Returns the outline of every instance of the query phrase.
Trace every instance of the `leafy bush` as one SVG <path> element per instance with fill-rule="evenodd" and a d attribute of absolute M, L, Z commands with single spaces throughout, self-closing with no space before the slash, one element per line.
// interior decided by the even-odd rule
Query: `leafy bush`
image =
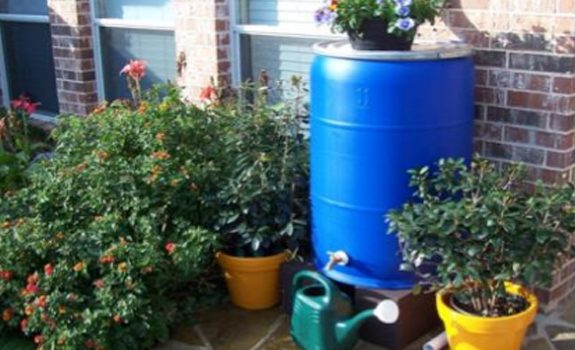
<path fill-rule="evenodd" d="M 134 109 L 127 103 L 119 101 L 100 108 L 87 118 L 66 117 L 54 134 L 57 144 L 54 158 L 35 171 L 27 188 L 14 194 L 0 205 L 0 310 L 4 320 L 0 329 L 5 332 L 21 329 L 45 349 L 145 349 L 168 336 L 168 326 L 187 309 L 197 305 L 197 299 L 213 289 L 213 254 L 217 246 L 217 235 L 207 230 L 217 213 L 215 197 L 219 185 L 221 142 L 219 120 L 197 107 L 184 105 L 175 89 L 169 88 L 163 100 L 155 90 Z"/>
<path fill-rule="evenodd" d="M 438 170 L 432 173 L 428 167 L 412 171 L 411 185 L 416 188 L 414 201 L 389 214 L 390 231 L 398 234 L 407 268 L 416 270 L 424 278 L 423 282 L 452 289 L 457 304 L 476 314 L 493 317 L 514 314 L 526 306 L 506 293 L 504 283 L 510 281 L 530 286 L 547 281 L 559 262 L 570 255 L 572 234 L 575 230 L 575 185 L 571 184 L 560 187 L 544 187 L 541 183 L 531 192 L 525 191 L 524 173 L 519 165 L 507 166 L 499 173 L 494 165 L 483 159 L 475 159 L 468 168 L 462 160 L 447 159 L 438 162 Z"/>
<path fill-rule="evenodd" d="M 290 86 L 285 89 L 281 86 L 269 87 L 268 78 L 263 74 L 258 84 L 246 85 L 235 94 L 240 98 L 232 98 L 212 106 L 211 110 L 227 123 L 226 132 L 222 139 L 224 152 L 222 166 L 226 175 L 221 189 L 218 193 L 219 209 L 217 230 L 223 233 L 226 251 L 237 256 L 265 256 L 281 252 L 287 249 L 297 250 L 308 235 L 308 216 L 309 212 L 308 187 L 308 142 L 305 129 L 307 114 L 303 101 L 304 89 L 301 79 L 293 78 Z M 281 102 L 271 103 L 270 94 L 284 96 Z"/>

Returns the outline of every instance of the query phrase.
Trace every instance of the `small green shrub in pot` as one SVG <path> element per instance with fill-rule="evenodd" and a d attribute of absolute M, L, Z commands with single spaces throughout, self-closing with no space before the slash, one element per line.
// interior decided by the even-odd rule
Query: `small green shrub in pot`
<path fill-rule="evenodd" d="M 0 205 L 0 311 L 3 315 L 0 330 L 5 333 L 20 329 L 44 349 L 103 349 L 114 350 L 145 349 L 168 337 L 169 326 L 195 307 L 201 307 L 205 296 L 213 292 L 217 282 L 213 256 L 218 245 L 218 235 L 204 228 L 212 224 L 216 212 L 208 196 L 217 191 L 219 168 L 214 159 L 219 159 L 222 151 L 215 140 L 221 139 L 216 119 L 204 110 L 182 103 L 177 89 L 167 86 L 160 95 L 159 90 L 140 95 L 136 106 L 121 100 L 102 106 L 86 118 L 64 117 L 54 134 L 57 144 L 53 159 L 45 162 L 33 172 L 29 186 L 14 194 Z"/>
<path fill-rule="evenodd" d="M 264 84 L 245 85 L 238 92 L 238 97 L 212 108 L 214 112 L 229 123 L 227 133 L 223 140 L 225 145 L 225 162 L 227 178 L 222 188 L 217 194 L 220 208 L 217 230 L 223 233 L 226 251 L 235 256 L 250 257 L 269 256 L 289 249 L 297 250 L 308 235 L 308 216 L 309 212 L 308 187 L 308 141 L 305 128 L 307 115 L 303 101 L 304 89 L 300 78 L 293 78 L 290 87 L 284 89 L 280 87 L 271 88 Z M 271 92 L 281 94 L 284 98 L 279 102 L 269 102 Z"/>
<path fill-rule="evenodd" d="M 461 160 L 445 159 L 438 162 L 437 170 L 433 172 L 427 167 L 411 171 L 411 186 L 415 187 L 414 201 L 406 204 L 401 209 L 390 212 L 388 216 L 390 231 L 398 233 L 405 262 L 405 268 L 417 271 L 423 279 L 421 284 L 430 284 L 437 288 L 449 288 L 453 293 L 455 303 L 468 312 L 487 317 L 509 316 L 524 310 L 527 306 L 524 301 L 506 292 L 505 282 L 514 282 L 526 286 L 532 286 L 549 280 L 557 264 L 570 256 L 572 234 L 575 230 L 575 193 L 573 184 L 556 187 L 546 187 L 539 183 L 533 191 L 525 191 L 525 172 L 521 165 L 506 165 L 499 173 L 494 164 L 476 157 L 469 167 Z"/>

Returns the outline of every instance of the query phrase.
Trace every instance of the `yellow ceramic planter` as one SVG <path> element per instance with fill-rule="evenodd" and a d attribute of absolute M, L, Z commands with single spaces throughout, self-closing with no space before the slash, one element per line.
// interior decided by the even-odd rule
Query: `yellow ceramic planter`
<path fill-rule="evenodd" d="M 230 296 L 233 304 L 239 307 L 250 310 L 257 310 L 270 308 L 278 303 L 280 295 L 279 280 L 279 269 L 281 264 L 287 259 L 288 255 L 283 253 L 267 257 L 255 258 L 250 258 L 236 257 L 220 252 L 216 256 L 219 264 L 223 271 Z"/>
<path fill-rule="evenodd" d="M 446 333 L 451 350 L 520 350 L 528 326 L 533 322 L 537 312 L 538 303 L 536 297 L 530 292 L 522 293 L 523 289 L 517 285 L 509 283 L 506 286 L 508 293 L 526 295 L 530 305 L 528 309 L 518 314 L 506 317 L 490 318 L 471 315 L 461 313 L 452 309 L 447 302 L 447 299 L 450 294 L 444 290 L 436 294 L 436 302 L 439 315 L 445 326 Z"/>

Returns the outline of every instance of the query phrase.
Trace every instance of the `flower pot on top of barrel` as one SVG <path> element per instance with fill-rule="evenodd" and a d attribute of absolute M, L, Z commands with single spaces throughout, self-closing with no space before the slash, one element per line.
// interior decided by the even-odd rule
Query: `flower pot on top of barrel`
<path fill-rule="evenodd" d="M 390 230 L 398 234 L 406 267 L 419 273 L 423 282 L 437 289 L 436 300 L 439 316 L 443 320 L 450 350 L 481 350 L 494 349 L 519 350 L 528 327 L 534 321 L 538 306 L 537 297 L 525 287 L 548 281 L 552 273 L 570 254 L 570 241 L 575 228 L 575 184 L 558 187 L 546 187 L 541 184 L 528 193 L 522 165 L 511 165 L 498 172 L 495 165 L 476 157 L 469 166 L 463 160 L 445 159 L 438 162 L 436 172 L 426 167 L 412 171 L 411 185 L 416 189 L 414 201 L 405 204 L 402 209 L 389 212 Z"/>
<path fill-rule="evenodd" d="M 274 92 L 272 87 L 267 85 L 269 78 L 262 74 L 256 86 L 248 91 L 241 91 L 237 96 L 251 95 L 253 99 L 230 100 L 230 106 L 219 110 L 220 116 L 230 122 L 230 131 L 226 133 L 225 148 L 222 155 L 225 160 L 226 182 L 217 194 L 219 218 L 216 229 L 222 234 L 224 249 L 217 254 L 217 259 L 223 271 L 232 301 L 236 306 L 253 310 L 269 308 L 279 303 L 280 293 L 280 265 L 288 259 L 287 250 L 298 250 L 307 237 L 309 204 L 308 179 L 308 143 L 300 114 L 302 109 L 297 96 L 301 96 L 298 80 L 292 80 L 294 101 L 285 97 L 280 107 L 268 102 L 267 97 Z M 289 86 L 283 85 L 284 92 Z"/>
<path fill-rule="evenodd" d="M 410 51 L 417 32 L 418 26 L 427 22 L 434 24 L 435 19 L 444 5 L 445 0 L 328 0 L 326 4 L 315 12 L 316 23 L 329 25 L 333 32 L 346 33 L 353 49 L 358 50 Z"/>

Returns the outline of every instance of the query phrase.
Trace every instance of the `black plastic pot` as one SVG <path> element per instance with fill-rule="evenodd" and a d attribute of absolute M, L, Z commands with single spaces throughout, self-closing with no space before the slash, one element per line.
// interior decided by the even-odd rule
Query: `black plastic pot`
<path fill-rule="evenodd" d="M 382 20 L 365 20 L 362 25 L 359 33 L 352 31 L 348 32 L 348 36 L 352 47 L 356 50 L 369 50 L 374 51 L 378 50 L 383 51 L 410 51 L 414 40 L 414 35 L 404 36 L 398 36 L 394 34 L 388 33 L 388 23 Z"/>

